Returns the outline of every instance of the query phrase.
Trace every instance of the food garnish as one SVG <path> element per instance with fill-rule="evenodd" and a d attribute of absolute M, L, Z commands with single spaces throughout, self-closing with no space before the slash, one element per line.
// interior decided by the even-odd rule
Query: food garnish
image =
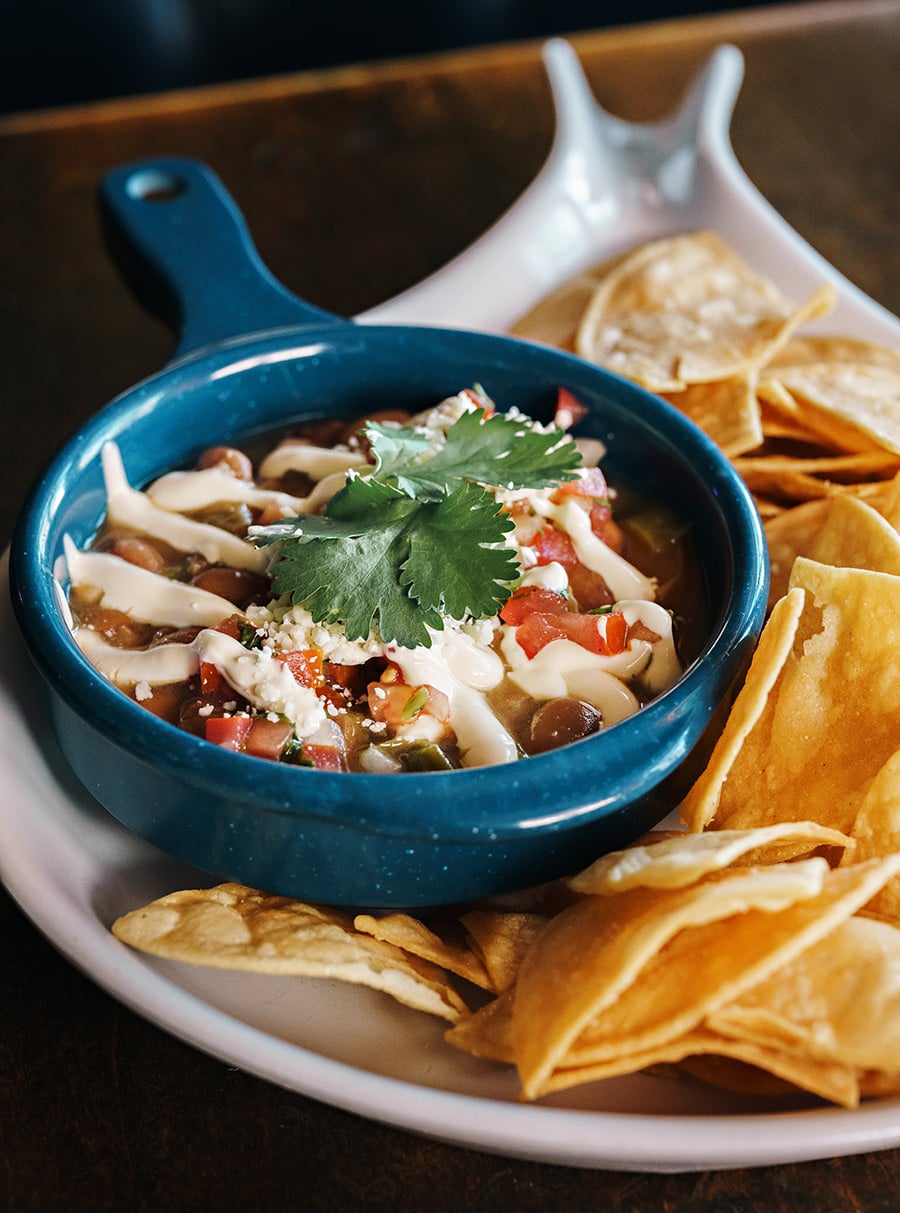
<path fill-rule="evenodd" d="M 342 623 L 350 640 L 367 638 L 374 627 L 383 640 L 407 648 L 432 646 L 429 628 L 442 630 L 444 619 L 486 618 L 497 614 L 520 573 L 514 551 L 502 542 L 514 524 L 484 485 L 506 489 L 543 488 L 574 479 L 582 458 L 574 442 L 558 430 L 540 431 L 511 415 L 464 412 L 447 432 L 444 444 L 436 450 L 429 436 L 410 426 L 392 429 L 371 422 L 362 430 L 375 462 L 371 472 L 349 472 L 346 485 L 328 501 L 324 514 L 284 520 L 252 531 L 256 543 L 275 546 L 277 555 L 272 568 L 274 590 L 309 610 L 316 623 Z"/>

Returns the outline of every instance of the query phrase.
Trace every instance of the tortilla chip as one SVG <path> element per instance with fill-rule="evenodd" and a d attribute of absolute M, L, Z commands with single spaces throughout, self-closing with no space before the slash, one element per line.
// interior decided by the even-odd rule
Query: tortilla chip
<path fill-rule="evenodd" d="M 874 569 L 885 572 L 897 572 L 894 558 L 895 540 L 869 513 L 875 510 L 896 533 L 900 517 L 900 476 L 896 476 L 865 496 L 842 494 L 805 502 L 767 518 L 764 525 L 770 560 L 770 583 L 769 610 L 787 592 L 794 561 L 801 554 L 822 563 Z M 863 503 L 866 508 L 861 511 L 856 507 Z"/>
<path fill-rule="evenodd" d="M 759 902 L 742 911 L 691 923 L 684 922 L 647 956 L 638 978 L 625 985 L 612 1000 L 606 999 L 605 988 L 616 973 L 607 973 L 604 961 L 616 962 L 607 947 L 582 938 L 584 956 L 572 981 L 586 981 L 607 1005 L 584 1015 L 573 1033 L 571 1020 L 551 1015 L 555 999 L 550 996 L 551 1014 L 542 1018 L 534 1003 L 532 986 L 539 980 L 558 980 L 558 973 L 540 971 L 547 968 L 547 950 L 554 942 L 550 927 L 523 965 L 513 1009 L 512 1038 L 526 1096 L 532 1098 L 544 1093 L 545 1083 L 554 1071 L 595 1065 L 657 1050 L 701 1026 L 715 1011 L 740 997 L 832 932 L 900 870 L 900 855 L 824 872 L 822 890 L 818 895 L 765 909 Z M 774 878 L 775 868 L 747 869 L 747 884 L 760 872 Z M 819 863 L 810 859 L 796 864 L 777 865 L 782 870 Z M 528 1038 L 528 1017 L 541 1039 Z"/>
<path fill-rule="evenodd" d="M 752 493 L 789 505 L 798 504 L 814 499 L 859 492 L 859 487 L 873 481 L 880 481 L 896 476 L 898 469 L 898 457 L 883 450 L 848 454 L 801 457 L 790 455 L 755 455 L 736 458 L 733 464 Z"/>
<path fill-rule="evenodd" d="M 863 1073 L 859 1077 L 860 1094 L 863 1099 L 883 1097 L 900 1093 L 900 1068 L 889 1072 L 881 1071 Z"/>
<path fill-rule="evenodd" d="M 807 555 L 829 509 L 831 498 L 820 498 L 780 511 L 764 520 L 764 530 L 769 553 L 770 572 L 769 611 L 773 609 L 776 602 L 787 594 L 794 561 L 798 555 Z"/>
<path fill-rule="evenodd" d="M 770 559 L 770 608 L 787 590 L 794 560 L 801 555 L 821 563 L 844 567 L 857 567 L 900 575 L 900 534 L 870 502 L 848 494 L 842 494 L 801 505 L 765 522 L 765 530 Z"/>
<path fill-rule="evenodd" d="M 714 233 L 706 231 L 677 236 L 643 245 L 621 260 L 597 287 L 577 329 L 576 350 L 583 357 L 659 392 L 679 392 L 689 385 L 724 380 L 763 366 L 800 323 L 831 309 L 836 295 L 831 287 L 823 287 L 800 308 L 793 304 L 769 281 L 757 275 Z"/>
<path fill-rule="evenodd" d="M 765 401 L 757 397 L 761 427 L 763 436 L 763 443 L 789 442 L 807 444 L 818 444 L 824 449 L 840 449 L 821 442 L 817 435 L 812 434 L 804 427 L 789 418 L 780 416 L 767 406 Z"/>
<path fill-rule="evenodd" d="M 756 449 L 764 440 L 759 403 L 757 398 L 755 373 L 744 373 L 730 378 L 708 383 L 693 384 L 681 391 L 665 395 L 665 399 L 688 417 L 714 441 L 727 456 L 735 457 Z"/>
<path fill-rule="evenodd" d="M 798 1089 L 848 1108 L 857 1107 L 862 1093 L 859 1076 L 853 1066 L 840 1063 L 824 1063 L 804 1056 L 743 1040 L 728 1040 L 705 1030 L 706 1049 L 693 1051 L 678 1066 L 683 1072 L 708 1084 L 744 1095 L 777 1098 L 792 1094 Z"/>
<path fill-rule="evenodd" d="M 837 363 L 884 366 L 900 372 L 900 351 L 865 339 L 853 338 L 836 335 L 817 335 L 813 336 L 795 336 L 774 355 L 769 364 L 770 368 L 801 366 L 812 364 Z"/>
<path fill-rule="evenodd" d="M 780 862 L 786 853 L 791 857 L 812 852 L 823 846 L 835 847 L 842 851 L 853 850 L 853 841 L 846 835 L 810 822 L 782 823 L 756 829 L 697 833 L 676 833 L 656 841 L 650 840 L 604 856 L 569 881 L 573 889 L 582 894 L 610 895 L 633 888 L 684 888 L 711 873 L 735 865 L 739 859 L 747 866 L 770 862 Z"/>
<path fill-rule="evenodd" d="M 483 964 L 469 947 L 443 939 L 421 921 L 407 914 L 395 912 L 377 918 L 369 914 L 357 914 L 352 922 L 356 931 L 392 945 L 413 956 L 419 957 L 484 989 L 491 989 L 491 983 Z"/>
<path fill-rule="evenodd" d="M 869 503 L 873 505 L 896 530 L 900 531 L 900 473 L 890 481 L 881 485 L 878 493 L 868 497 Z"/>
<path fill-rule="evenodd" d="M 606 260 L 570 278 L 546 296 L 509 330 L 512 336 L 555 346 L 571 352 L 575 351 L 575 337 L 582 316 L 597 286 L 622 256 Z"/>
<path fill-rule="evenodd" d="M 760 393 L 765 395 L 768 381 L 775 380 L 794 402 L 793 414 L 811 430 L 853 449 L 867 449 L 874 446 L 900 454 L 900 368 L 885 365 L 826 362 L 778 368 L 768 372 L 760 384 Z"/>
<path fill-rule="evenodd" d="M 382 990 L 403 1004 L 455 1022 L 468 1009 L 441 968 L 410 956 L 395 946 L 357 933 L 349 917 L 339 911 L 267 894 L 233 883 L 226 883 L 213 888 L 172 893 L 117 919 L 112 928 L 114 935 L 129 946 L 169 959 L 207 966 L 269 974 L 333 978 Z"/>
<path fill-rule="evenodd" d="M 462 1018 L 445 1033 L 445 1040 L 461 1051 L 483 1059 L 515 1065 L 515 1057 L 511 1034 L 512 1010 L 514 991 L 510 988 L 472 1014 Z"/>
<path fill-rule="evenodd" d="M 498 993 L 507 989 L 515 982 L 522 959 L 528 948 L 549 920 L 545 916 L 531 913 L 501 912 L 485 910 L 474 910 L 463 915 L 461 921 L 470 937 L 471 944 L 487 975 L 487 987 Z"/>
<path fill-rule="evenodd" d="M 545 1095 L 589 1082 L 677 1063 L 680 1070 L 709 1084 L 740 1093 L 771 1097 L 785 1096 L 799 1089 L 850 1108 L 858 1105 L 860 1093 L 855 1067 L 839 1063 L 824 1063 L 796 1053 L 751 1041 L 722 1035 L 703 1025 L 673 1040 L 641 1052 L 581 1066 L 556 1070 L 541 1093 Z"/>
<path fill-rule="evenodd" d="M 786 511 L 787 507 L 781 503 L 772 501 L 758 495 L 753 495 L 754 503 L 760 516 L 763 521 L 779 516 Z"/>
<path fill-rule="evenodd" d="M 860 499 L 844 496 L 830 500 L 822 525 L 804 554 L 814 561 L 833 566 L 867 569 L 900 576 L 900 533 L 872 506 Z"/>
<path fill-rule="evenodd" d="M 851 830 L 851 834 L 856 844 L 856 854 L 860 860 L 900 852 L 900 747 L 897 752 L 888 759 L 876 775 L 867 790 Z M 865 906 L 865 912 L 900 926 L 900 880 L 894 878 Z"/>
<path fill-rule="evenodd" d="M 717 815 L 726 782 L 746 743 L 765 711 L 778 679 L 791 651 L 804 607 L 804 594 L 798 590 L 789 593 L 776 605 L 763 630 L 744 683 L 736 698 L 723 730 L 716 742 L 707 766 L 680 806 L 680 815 L 689 830 L 704 830 Z"/>
<path fill-rule="evenodd" d="M 512 1034 L 516 1058 L 526 1097 L 534 1097 L 552 1071 L 564 1061 L 585 1029 L 603 1013 L 614 1013 L 629 990 L 669 942 L 690 927 L 748 915 L 750 906 L 765 907 L 770 914 L 800 899 L 818 899 L 828 867 L 823 859 L 811 859 L 775 867 L 723 872 L 683 890 L 635 888 L 612 897 L 587 897 L 552 920 L 524 957 L 515 989 Z M 638 992 L 652 1000 L 652 985 L 640 980 Z"/>
<path fill-rule="evenodd" d="M 705 1022 L 718 1033 L 791 1049 L 817 1061 L 843 1063 L 864 1071 L 895 1072 L 900 1062 L 900 930 L 893 925 L 870 918 L 853 916 L 835 928 L 820 942 L 807 949 L 733 1002 L 718 1007 Z"/>
<path fill-rule="evenodd" d="M 469 909 L 550 917 L 572 904 L 577 898 L 564 878 L 559 878 L 544 884 L 528 888 L 494 895 L 481 899 L 472 905 Z"/>
<path fill-rule="evenodd" d="M 734 746 L 730 720 L 725 726 L 729 763 L 715 761 L 689 793 L 684 809 L 685 820 L 696 829 L 712 824 L 717 828 L 743 829 L 782 821 L 811 819 L 849 834 L 869 783 L 896 749 L 900 730 L 900 665 L 885 656 L 900 650 L 900 578 L 868 570 L 835 568 L 800 557 L 795 561 L 790 585 L 804 592 L 804 601 L 793 647 L 777 671 L 770 666 L 766 698 L 749 729 L 747 713 L 739 713 L 740 747 Z M 753 666 L 746 685 L 752 686 Z"/>

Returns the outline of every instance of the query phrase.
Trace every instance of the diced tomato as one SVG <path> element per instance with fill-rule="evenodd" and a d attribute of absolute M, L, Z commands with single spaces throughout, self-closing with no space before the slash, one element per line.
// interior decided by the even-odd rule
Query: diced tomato
<path fill-rule="evenodd" d="M 302 748 L 301 755 L 301 760 L 319 770 L 338 771 L 346 770 L 346 766 L 343 753 L 338 747 L 327 745 L 311 743 L 305 743 Z"/>
<path fill-rule="evenodd" d="M 567 430 L 586 416 L 588 409 L 569 389 L 559 386 L 557 393 L 557 400 L 554 418 L 554 423 L 559 429 Z"/>
<path fill-rule="evenodd" d="M 205 736 L 207 740 L 223 748 L 238 751 L 242 749 L 253 724 L 253 720 L 249 716 L 208 717 L 205 723 Z"/>
<path fill-rule="evenodd" d="M 400 683 L 388 684 L 378 681 L 369 684 L 367 695 L 369 713 L 373 720 L 396 727 L 410 717 L 404 715 L 415 688 Z"/>
<path fill-rule="evenodd" d="M 548 525 L 540 530 L 529 545 L 535 553 L 538 565 L 546 565 L 552 562 L 557 562 L 565 566 L 576 564 L 578 560 L 572 540 L 567 533 L 552 525 Z"/>
<path fill-rule="evenodd" d="M 604 475 L 599 467 L 595 466 L 584 470 L 582 476 L 577 479 L 562 482 L 554 492 L 554 500 L 558 500 L 568 496 L 574 496 L 607 502 L 609 494 L 608 485 Z"/>
<path fill-rule="evenodd" d="M 325 676 L 327 682 L 352 692 L 356 689 L 359 678 L 365 666 L 356 664 L 346 664 L 328 661 L 325 667 Z"/>
<path fill-rule="evenodd" d="M 621 527 L 614 521 L 608 504 L 598 502 L 591 506 L 590 515 L 591 527 L 594 534 L 616 553 L 622 554 L 624 547 L 624 534 Z"/>
<path fill-rule="evenodd" d="M 529 517 L 532 513 L 532 507 L 527 498 L 514 498 L 499 505 L 500 511 L 515 519 L 519 519 Z"/>
<path fill-rule="evenodd" d="M 325 681 L 323 661 L 321 653 L 318 649 L 298 649 L 279 655 L 277 659 L 288 667 L 298 684 L 315 689 L 323 686 Z"/>
<path fill-rule="evenodd" d="M 258 717 L 253 719 L 244 747 L 246 752 L 254 756 L 277 761 L 281 758 L 285 748 L 293 737 L 293 726 L 285 721 L 269 719 L 265 717 Z"/>
<path fill-rule="evenodd" d="M 601 655 L 613 655 L 624 650 L 627 643 L 627 623 L 620 613 L 611 613 L 602 617 L 585 613 L 567 611 L 561 614 L 548 615 L 537 612 L 528 615 L 518 627 L 515 639 L 530 660 L 548 644 L 557 639 L 569 639 L 589 651 Z"/>
<path fill-rule="evenodd" d="M 224 619 L 215 627 L 215 631 L 228 635 L 233 639 L 241 640 L 242 627 L 247 624 L 246 618 L 239 614 L 234 614 Z"/>
<path fill-rule="evenodd" d="M 574 612 L 560 617 L 556 621 L 564 635 L 570 640 L 591 652 L 599 654 L 606 654 L 608 650 L 600 627 L 598 617 L 593 615 Z"/>
<path fill-rule="evenodd" d="M 374 682 L 369 684 L 367 695 L 369 710 L 372 719 L 385 723 L 393 729 L 414 720 L 421 712 L 444 722 L 449 718 L 449 701 L 447 696 L 436 688 L 426 685 L 413 686 L 398 682 L 390 683 Z"/>
<path fill-rule="evenodd" d="M 463 389 L 460 395 L 467 397 L 470 401 L 483 411 L 485 420 L 496 412 L 493 402 L 487 397 L 472 389 Z"/>
<path fill-rule="evenodd" d="M 618 612 L 611 612 L 601 617 L 604 623 L 603 637 L 606 649 L 609 654 L 616 654 L 624 651 L 628 644 L 629 636 L 629 628 L 625 616 Z"/>
<path fill-rule="evenodd" d="M 368 671 L 366 665 L 349 665 L 327 661 L 324 664 L 323 685 L 316 687 L 317 695 L 338 708 L 345 708 L 356 701 L 364 694 Z"/>
<path fill-rule="evenodd" d="M 552 616 L 536 612 L 528 615 L 517 627 L 516 640 L 528 658 L 532 658 L 548 644 L 565 636 L 565 631 L 555 622 L 560 616 Z"/>
<path fill-rule="evenodd" d="M 215 664 L 208 662 L 201 661 L 199 671 L 201 692 L 206 695 L 213 694 L 221 689 L 224 682 L 223 677 Z"/>
<path fill-rule="evenodd" d="M 422 709 L 423 713 L 443 723 L 448 722 L 450 717 L 450 700 L 445 693 L 430 685 L 424 685 L 419 689 L 427 692 L 427 701 Z"/>
<path fill-rule="evenodd" d="M 534 613 L 551 614 L 561 614 L 568 609 L 565 597 L 557 592 L 538 585 L 527 585 L 519 589 L 509 598 L 500 611 L 500 617 L 503 622 L 512 626 L 517 626 L 526 618 Z"/>

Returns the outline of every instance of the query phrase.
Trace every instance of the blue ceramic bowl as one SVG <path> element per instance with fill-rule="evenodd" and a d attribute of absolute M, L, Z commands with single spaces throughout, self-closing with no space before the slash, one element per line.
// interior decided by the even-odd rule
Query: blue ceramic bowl
<path fill-rule="evenodd" d="M 719 709 L 743 673 L 763 620 L 769 566 L 755 506 L 728 461 L 698 429 L 656 397 L 574 357 L 529 343 L 465 331 L 357 325 L 309 307 L 280 287 L 260 263 L 233 203 L 213 174 L 193 161 L 164 160 L 123 167 L 104 179 L 103 204 L 116 232 L 151 267 L 181 323 L 178 356 L 161 372 L 108 404 L 62 448 L 32 492 L 20 519 L 11 554 L 11 590 L 22 635 L 46 681 L 58 743 L 80 780 L 115 817 L 157 846 L 219 878 L 320 902 L 378 907 L 436 905 L 524 887 L 579 868 L 651 828 L 673 807 L 708 752 Z M 708 601 L 708 637 L 701 653 L 677 684 L 634 717 L 562 749 L 498 767 L 393 776 L 325 772 L 228 753 L 161 721 L 118 692 L 82 656 L 66 626 L 54 577 L 66 532 L 81 546 L 90 542 L 105 511 L 99 452 L 108 439 L 119 444 L 131 482 L 139 486 L 170 468 L 188 464 L 208 445 L 234 441 L 304 418 L 353 415 L 386 405 L 417 410 L 478 380 L 498 403 L 542 416 L 563 384 L 590 408 L 578 431 L 608 444 L 604 468 L 611 479 L 670 503 L 691 519 Z"/>

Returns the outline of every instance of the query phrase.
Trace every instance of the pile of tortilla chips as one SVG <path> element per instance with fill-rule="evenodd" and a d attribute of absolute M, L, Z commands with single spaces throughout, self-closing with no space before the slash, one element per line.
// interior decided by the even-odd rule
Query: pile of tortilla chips
<path fill-rule="evenodd" d="M 568 283 L 517 325 L 516 333 L 569 348 L 658 392 L 694 419 L 734 460 L 759 504 L 769 538 L 773 590 L 768 619 L 747 676 L 705 770 L 680 807 L 685 831 L 658 831 L 567 880 L 423 919 L 402 913 L 355 915 L 231 885 L 172 894 L 117 920 L 113 932 L 131 946 L 188 963 L 361 982 L 448 1022 L 447 1041 L 467 1053 L 516 1067 L 524 1100 L 630 1072 L 684 1075 L 749 1094 L 804 1093 L 851 1108 L 865 1098 L 900 1092 L 900 534 L 900 352 L 845 338 L 799 336 L 797 329 L 832 306 L 830 287 L 795 305 L 708 232 L 648 244 Z"/>
<path fill-rule="evenodd" d="M 891 526 L 872 566 L 867 546 L 859 556 L 847 550 L 845 557 L 895 574 L 899 569 L 890 563 L 900 507 L 900 351 L 846 336 L 804 336 L 802 325 L 825 316 L 835 303 L 835 291 L 826 284 L 799 304 L 786 299 L 775 285 L 758 276 L 713 232 L 687 233 L 647 244 L 571 279 L 521 319 L 513 330 L 516 335 L 574 351 L 664 397 L 693 420 L 731 458 L 753 494 L 764 519 L 772 557 L 772 605 L 785 591 L 795 555 L 823 557 L 811 549 L 826 518 L 839 510 L 835 533 L 878 532 L 880 514 Z M 857 509 L 854 522 L 837 501 L 846 496 L 870 509 Z"/>

